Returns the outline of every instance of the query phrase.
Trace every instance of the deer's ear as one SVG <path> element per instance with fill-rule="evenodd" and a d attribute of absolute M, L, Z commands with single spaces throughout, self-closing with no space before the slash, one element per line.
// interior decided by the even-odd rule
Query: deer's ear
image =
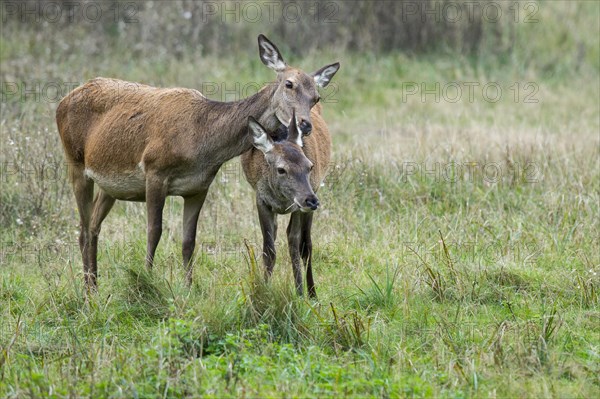
<path fill-rule="evenodd" d="M 268 67 L 278 72 L 282 71 L 286 68 L 286 64 L 282 57 L 280 52 L 276 46 L 263 35 L 261 33 L 258 37 L 259 53 L 261 61 Z"/>
<path fill-rule="evenodd" d="M 301 147 L 303 147 L 302 135 L 298 127 L 297 118 L 296 120 L 295 110 L 293 110 L 292 113 L 292 117 L 288 126 L 288 141 L 290 141 L 296 144 Z"/>
<path fill-rule="evenodd" d="M 255 148 L 266 154 L 273 149 L 273 143 L 271 139 L 267 133 L 261 125 L 251 115 L 248 119 L 248 123 L 249 129 L 252 134 L 252 142 Z"/>
<path fill-rule="evenodd" d="M 317 86 L 322 87 L 326 87 L 329 83 L 337 71 L 339 70 L 340 66 L 339 62 L 334 63 L 321 68 L 310 75 L 313 77 Z"/>

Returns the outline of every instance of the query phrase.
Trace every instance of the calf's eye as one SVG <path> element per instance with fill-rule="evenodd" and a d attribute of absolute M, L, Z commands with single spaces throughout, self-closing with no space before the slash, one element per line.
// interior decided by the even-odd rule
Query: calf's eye
<path fill-rule="evenodd" d="M 277 168 L 277 172 L 279 175 L 283 175 L 286 174 L 286 170 L 283 168 Z"/>

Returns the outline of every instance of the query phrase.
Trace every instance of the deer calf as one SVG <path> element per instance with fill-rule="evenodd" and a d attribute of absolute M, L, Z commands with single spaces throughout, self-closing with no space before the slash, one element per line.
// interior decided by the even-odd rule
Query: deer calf
<path fill-rule="evenodd" d="M 258 39 L 260 58 L 265 65 L 277 72 L 277 80 L 263 88 L 253 96 L 234 102 L 211 101 L 195 90 L 182 88 L 158 88 L 112 79 L 96 78 L 73 90 L 57 105 L 56 120 L 67 162 L 70 166 L 70 176 L 80 216 L 80 242 L 86 286 L 95 290 L 97 282 L 97 245 L 101 224 L 117 200 L 146 202 L 148 214 L 146 264 L 148 268 L 152 267 L 156 249 L 162 233 L 162 215 L 166 197 L 175 195 L 184 197 L 182 254 L 188 285 L 192 279 L 191 257 L 194 251 L 198 217 L 213 179 L 224 162 L 249 150 L 253 146 L 248 131 L 248 118 L 252 116 L 268 129 L 273 130 L 282 124 L 287 124 L 294 109 L 300 121 L 300 128 L 305 135 L 312 129 L 310 111 L 318 100 L 317 86 L 326 86 L 339 67 L 338 63 L 328 65 L 310 74 L 287 65 L 276 46 L 261 34 Z M 94 184 L 99 188 L 94 199 Z"/>
<path fill-rule="evenodd" d="M 288 127 L 287 139 L 280 141 L 273 140 L 261 125 L 253 119 L 249 119 L 249 128 L 253 135 L 253 148 L 241 156 L 242 165 L 246 178 L 256 192 L 256 201 L 263 240 L 263 258 L 268 278 L 272 273 L 276 257 L 275 244 L 277 229 L 277 214 L 291 213 L 290 221 L 287 229 L 288 247 L 291 259 L 296 289 L 300 296 L 303 292 L 303 286 L 301 258 L 306 268 L 307 289 L 310 297 L 317 297 L 312 271 L 312 249 L 311 232 L 313 212 L 320 205 L 316 193 L 325 176 L 330 159 L 331 147 L 331 139 L 326 125 L 321 116 L 321 108 L 318 104 L 311 111 L 311 118 L 313 126 L 312 133 L 303 137 L 294 113 Z"/>

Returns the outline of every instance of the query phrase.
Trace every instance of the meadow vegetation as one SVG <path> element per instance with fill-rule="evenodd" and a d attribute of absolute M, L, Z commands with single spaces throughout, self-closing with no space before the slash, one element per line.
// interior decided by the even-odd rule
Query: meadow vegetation
<path fill-rule="evenodd" d="M 462 52 L 452 48 L 371 51 L 335 45 L 303 50 L 261 28 L 247 26 L 235 43 L 240 47 L 232 54 L 211 54 L 189 43 L 176 57 L 168 50 L 155 52 L 146 41 L 137 47 L 106 27 L 110 45 L 97 47 L 99 33 L 86 35 L 84 25 L 46 31 L 13 21 L 4 22 L 0 38 L 1 109 L 0 114 L 0 397 L 346 397 L 600 397 L 600 254 L 599 241 L 600 181 L 599 4 L 582 2 L 539 2 L 538 23 L 514 25 L 510 51 L 493 51 L 484 43 L 474 51 Z M 254 37 L 262 31 L 274 41 L 292 65 L 311 70 L 339 59 L 342 65 L 330 88 L 322 91 L 324 114 L 333 136 L 333 161 L 319 197 L 322 207 L 316 212 L 313 230 L 314 266 L 318 301 L 295 296 L 284 230 L 288 217 L 279 217 L 278 257 L 273 279 L 265 284 L 260 256 L 261 240 L 253 193 L 236 158 L 222 167 L 212 187 L 200 218 L 193 287 L 187 289 L 181 262 L 182 199 L 169 198 L 165 207 L 163 233 L 152 274 L 144 269 L 146 222 L 145 204 L 118 202 L 104 224 L 99 243 L 99 293 L 86 295 L 78 244 L 78 216 L 54 119 L 56 91 L 99 75 L 156 85 L 198 88 L 218 100 L 233 100 L 257 90 L 245 84 L 269 82 L 274 74 L 260 63 Z M 38 87 L 38 97 L 20 89 Z M 457 85 L 463 94 L 455 101 Z"/>

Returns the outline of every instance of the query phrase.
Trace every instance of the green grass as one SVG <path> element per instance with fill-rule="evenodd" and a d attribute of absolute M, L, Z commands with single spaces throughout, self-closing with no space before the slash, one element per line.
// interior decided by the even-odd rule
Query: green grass
<path fill-rule="evenodd" d="M 99 294 L 85 295 L 77 238 L 78 218 L 54 121 L 55 103 L 11 96 L 4 98 L 0 114 L 1 172 L 0 209 L 0 397 L 359 397 L 597 397 L 600 393 L 600 274 L 599 240 L 600 182 L 597 60 L 592 56 L 575 72 L 569 56 L 551 68 L 525 61 L 551 59 L 551 52 L 537 58 L 520 47 L 512 60 L 468 59 L 447 55 L 410 56 L 394 54 L 372 58 L 329 50 L 289 62 L 311 70 L 339 58 L 343 67 L 334 79 L 338 90 L 323 107 L 333 135 L 334 157 L 325 186 L 318 192 L 323 207 L 315 216 L 313 239 L 318 302 L 295 296 L 284 230 L 288 217 L 280 217 L 277 266 L 271 283 L 262 281 L 261 240 L 251 187 L 244 181 L 238 159 L 227 163 L 216 178 L 200 218 L 193 288 L 186 289 L 180 255 L 182 200 L 171 197 L 165 206 L 163 235 L 152 274 L 144 270 L 146 220 L 144 204 L 118 203 L 105 221 L 99 243 Z M 81 82 L 98 74 L 166 86 L 201 87 L 202 82 L 265 82 L 273 77 L 250 49 L 247 57 L 171 60 L 160 54 L 137 60 L 123 60 L 119 49 L 101 55 L 63 50 L 43 53 L 43 43 L 28 40 L 24 48 L 3 33 L 1 66 L 7 80 Z M 476 96 L 473 102 L 421 101 L 419 94 L 403 99 L 403 82 L 447 83 L 456 81 L 500 84 L 506 94 L 495 104 Z M 515 102 L 508 88 L 515 83 L 536 83 L 538 103 Z M 559 48 L 549 26 L 541 23 L 531 38 L 533 48 Z M 593 19 L 592 4 L 586 2 L 579 20 Z M 577 39 L 583 32 L 569 31 L 564 44 Z M 553 22 L 552 10 L 541 9 L 541 15 Z M 15 31 L 15 38 L 27 38 L 27 31 Z"/>

